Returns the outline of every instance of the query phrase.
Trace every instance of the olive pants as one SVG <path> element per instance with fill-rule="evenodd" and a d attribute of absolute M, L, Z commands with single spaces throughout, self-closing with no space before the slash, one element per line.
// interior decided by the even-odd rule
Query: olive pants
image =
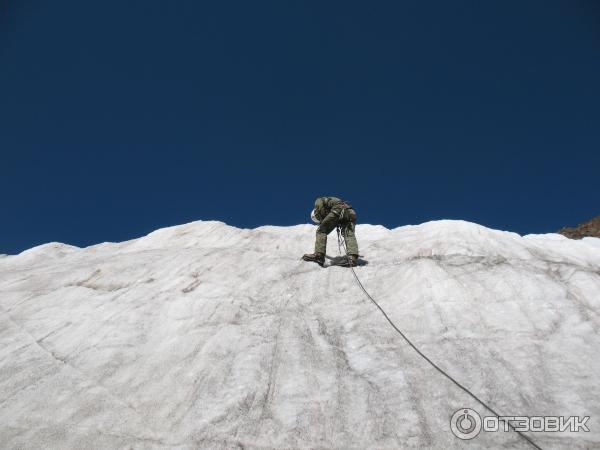
<path fill-rule="evenodd" d="M 332 231 L 339 225 L 345 240 L 348 254 L 353 255 L 358 255 L 358 246 L 355 234 L 355 227 L 356 213 L 351 209 L 346 209 L 341 219 L 339 213 L 333 212 L 327 215 L 317 228 L 315 246 L 315 253 L 326 253 L 327 238 L 328 234 Z"/>

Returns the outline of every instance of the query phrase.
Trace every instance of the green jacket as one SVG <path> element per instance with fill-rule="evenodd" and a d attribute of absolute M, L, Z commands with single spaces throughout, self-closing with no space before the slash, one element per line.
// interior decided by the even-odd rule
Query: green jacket
<path fill-rule="evenodd" d="M 331 212 L 340 218 L 340 219 L 345 218 L 350 221 L 356 221 L 356 214 L 349 203 L 335 197 L 321 197 L 316 199 L 314 207 L 317 219 L 323 221 Z M 348 217 L 344 217 L 346 212 L 350 213 Z"/>

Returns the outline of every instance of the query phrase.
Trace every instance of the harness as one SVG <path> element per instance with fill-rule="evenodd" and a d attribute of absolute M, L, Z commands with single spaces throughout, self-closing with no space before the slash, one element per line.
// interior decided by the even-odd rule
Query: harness
<path fill-rule="evenodd" d="M 341 204 L 338 205 L 341 209 L 339 216 L 339 217 L 341 221 L 344 217 L 347 209 L 351 209 L 351 205 L 344 201 L 342 201 Z"/>

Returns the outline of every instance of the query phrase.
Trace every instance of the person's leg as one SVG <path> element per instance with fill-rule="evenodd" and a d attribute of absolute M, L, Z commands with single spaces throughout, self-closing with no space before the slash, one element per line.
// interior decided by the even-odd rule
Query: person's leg
<path fill-rule="evenodd" d="M 315 253 L 326 254 L 327 235 L 337 227 L 338 221 L 337 216 L 333 214 L 329 214 L 321 223 L 317 228 L 316 232 L 315 249 Z"/>
<path fill-rule="evenodd" d="M 355 234 L 355 222 L 349 222 L 345 224 L 342 230 L 345 239 L 347 251 L 349 255 L 358 255 L 358 246 Z"/>

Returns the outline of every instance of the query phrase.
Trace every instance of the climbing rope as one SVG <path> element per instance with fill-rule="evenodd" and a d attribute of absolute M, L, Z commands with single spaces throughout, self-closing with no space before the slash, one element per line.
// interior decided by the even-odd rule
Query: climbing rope
<path fill-rule="evenodd" d="M 508 421 L 504 419 L 490 406 L 440 367 L 422 352 L 394 323 L 389 317 L 385 311 L 374 299 L 365 288 L 356 273 L 351 259 L 348 253 L 345 240 L 346 236 L 343 228 L 341 234 L 340 227 L 337 227 L 338 241 L 339 248 L 343 247 L 347 260 L 348 265 L 351 270 L 358 285 L 370 301 L 376 306 L 396 332 L 403 338 L 410 347 L 440 373 L 489 411 L 495 416 L 507 423 L 509 428 L 515 432 L 532 446 L 539 450 L 543 450 L 533 440 L 524 433 L 518 430 Z M 343 239 L 339 236 L 343 235 Z"/>

